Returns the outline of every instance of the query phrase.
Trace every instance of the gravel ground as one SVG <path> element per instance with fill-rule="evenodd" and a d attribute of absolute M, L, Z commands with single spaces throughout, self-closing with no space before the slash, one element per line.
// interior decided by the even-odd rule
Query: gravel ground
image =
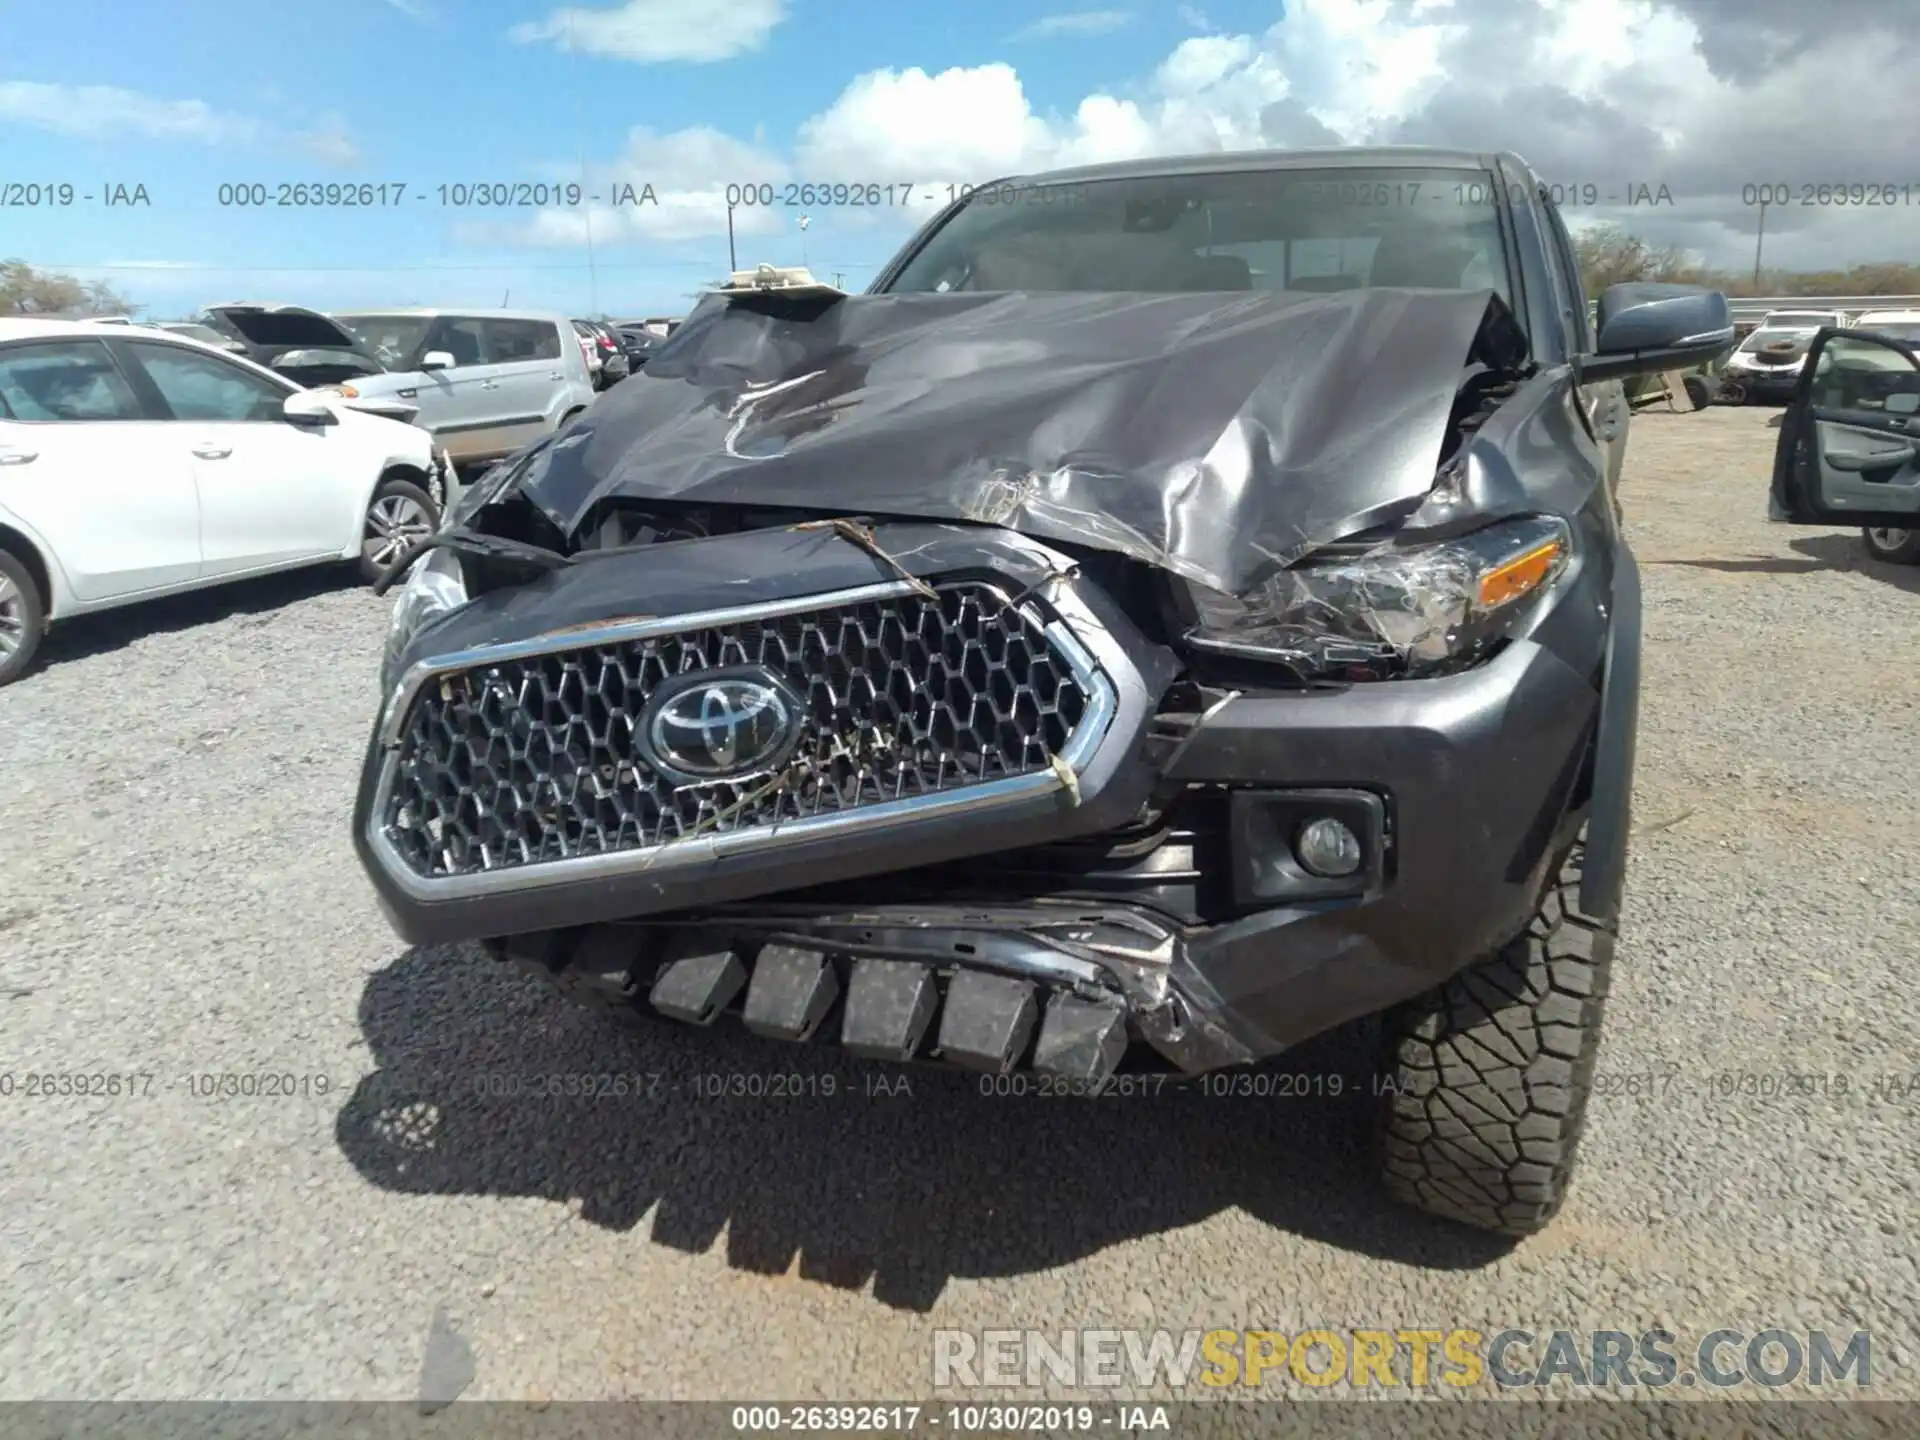
<path fill-rule="evenodd" d="M 1568 1209 L 1548 1234 L 1511 1249 L 1382 1205 L 1368 1170 L 1361 1033 L 1332 1035 L 1293 1058 L 1292 1070 L 1347 1076 L 1341 1099 L 992 1100 L 955 1075 L 868 1069 L 734 1034 L 612 1036 L 525 982 L 457 950 L 406 951 L 387 931 L 349 848 L 347 820 L 388 605 L 332 576 L 292 577 L 77 624 L 49 641 L 41 670 L 0 695 L 0 1071 L 133 1074 L 134 1095 L 0 1099 L 0 1398 L 415 1398 L 423 1378 L 471 1397 L 897 1397 L 929 1394 L 932 1330 L 1035 1326 L 1623 1328 L 1871 1328 L 1875 1394 L 1918 1396 L 1920 1096 L 1873 1093 L 1877 1078 L 1917 1071 L 1920 841 L 1905 783 L 1920 767 L 1920 573 L 1866 562 L 1855 535 L 1764 524 L 1770 410 L 1639 417 L 1623 494 L 1646 578 L 1648 646 L 1630 906 L 1584 1165 Z M 559 1100 L 482 1093 L 545 1073 L 643 1075 L 626 1098 Z M 798 1074 L 807 1098 L 707 1098 L 701 1075 Z M 292 1076 L 293 1096 L 200 1098 L 194 1076 Z M 1849 1094 L 1740 1095 L 1745 1076 L 1844 1076 Z"/>

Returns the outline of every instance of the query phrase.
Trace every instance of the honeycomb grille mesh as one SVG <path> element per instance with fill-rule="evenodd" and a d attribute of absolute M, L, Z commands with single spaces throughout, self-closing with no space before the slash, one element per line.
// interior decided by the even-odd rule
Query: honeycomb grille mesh
<path fill-rule="evenodd" d="M 653 847 L 698 834 L 729 833 L 977 785 L 1050 768 L 1087 712 L 1089 695 L 1029 613 L 986 584 L 941 586 L 936 598 L 914 594 L 504 661 L 431 678 L 415 698 L 402 727 L 381 824 L 402 860 L 423 878 L 452 876 Z M 691 672 L 749 665 L 766 666 L 799 697 L 798 743 L 776 771 L 692 784 L 671 779 L 650 766 L 637 743 L 650 697 L 665 679 Z"/>

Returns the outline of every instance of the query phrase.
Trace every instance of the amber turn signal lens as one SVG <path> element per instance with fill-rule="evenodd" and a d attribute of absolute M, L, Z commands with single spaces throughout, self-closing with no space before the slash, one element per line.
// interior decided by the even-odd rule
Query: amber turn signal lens
<path fill-rule="evenodd" d="M 1555 538 L 1503 563 L 1485 574 L 1479 582 L 1478 605 L 1483 611 L 1497 608 L 1528 594 L 1548 578 L 1563 552 L 1563 543 Z"/>

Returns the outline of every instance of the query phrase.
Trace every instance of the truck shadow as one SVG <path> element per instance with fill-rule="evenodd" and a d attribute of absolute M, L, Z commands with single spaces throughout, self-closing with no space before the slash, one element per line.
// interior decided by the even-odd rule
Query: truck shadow
<path fill-rule="evenodd" d="M 1876 559 L 1867 552 L 1857 532 L 1797 537 L 1788 542 L 1795 556 L 1754 556 L 1733 558 L 1651 559 L 1641 562 L 1644 566 L 1700 569 L 1729 574 L 1769 574 L 1792 575 L 1830 571 L 1857 573 L 1910 593 L 1920 593 L 1920 566 L 1897 564 Z"/>
<path fill-rule="evenodd" d="M 871 1282 L 882 1304 L 926 1312 L 951 1278 L 1015 1275 L 1055 1268 L 1127 1239 L 1161 1233 L 1237 1206 L 1268 1225 L 1372 1256 L 1438 1269 L 1478 1268 L 1508 1252 L 1509 1243 L 1389 1205 L 1376 1188 L 1368 1145 L 1371 1098 L 1369 1046 L 1358 1028 L 1328 1036 L 1251 1078 L 1269 1094 L 1222 1096 L 1187 1090 L 1088 1099 L 993 1095 L 994 1081 L 944 1070 L 864 1064 L 829 1046 L 760 1041 L 729 1020 L 702 1034 L 662 1020 L 625 1034 L 470 949 L 411 949 L 368 980 L 359 1016 L 377 1070 L 362 1081 L 337 1115 L 336 1136 L 345 1157 L 371 1182 L 398 1193 L 527 1196 L 577 1203 L 582 1220 L 618 1231 L 633 1229 L 651 1212 L 653 1243 L 704 1254 L 726 1230 L 731 1265 L 856 1290 Z"/>

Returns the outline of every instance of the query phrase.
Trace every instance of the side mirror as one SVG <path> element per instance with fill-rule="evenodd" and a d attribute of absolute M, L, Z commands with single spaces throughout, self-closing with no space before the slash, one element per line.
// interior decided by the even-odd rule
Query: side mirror
<path fill-rule="evenodd" d="M 1725 294 L 1692 285 L 1637 282 L 1612 285 L 1601 295 L 1597 309 L 1598 334 L 1595 353 L 1575 360 L 1576 375 L 1583 382 L 1682 369 L 1710 362 L 1727 352 L 1735 342 L 1735 330 Z"/>
<path fill-rule="evenodd" d="M 431 372 L 455 367 L 455 358 L 451 352 L 441 350 L 427 351 L 421 358 L 419 368 L 423 371 Z"/>
<path fill-rule="evenodd" d="M 287 396 L 282 405 L 282 417 L 290 423 L 307 426 L 324 426 L 340 423 L 323 393 L 311 390 L 302 390 Z"/>

